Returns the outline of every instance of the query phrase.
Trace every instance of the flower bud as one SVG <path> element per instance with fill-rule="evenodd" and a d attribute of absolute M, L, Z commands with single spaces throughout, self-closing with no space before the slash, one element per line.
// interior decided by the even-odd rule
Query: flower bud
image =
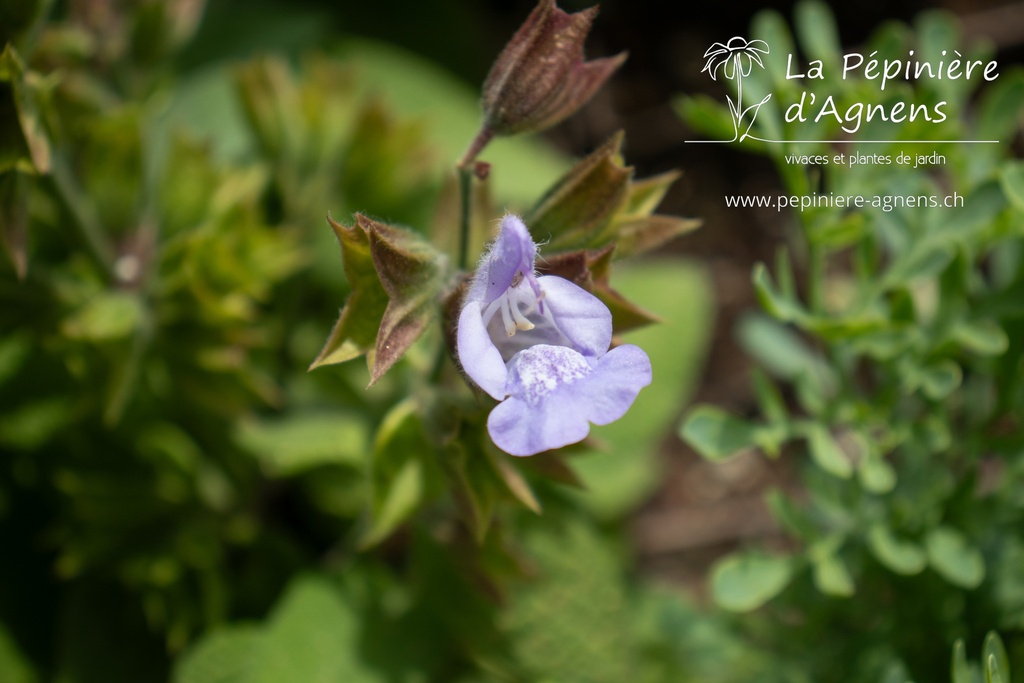
<path fill-rule="evenodd" d="M 588 101 L 625 59 L 626 54 L 585 62 L 583 58 L 583 43 L 598 9 L 594 7 L 571 15 L 556 7 L 553 0 L 542 0 L 499 55 L 484 84 L 482 103 L 485 115 L 485 129 L 496 135 L 508 135 L 545 129 L 568 117 Z"/>

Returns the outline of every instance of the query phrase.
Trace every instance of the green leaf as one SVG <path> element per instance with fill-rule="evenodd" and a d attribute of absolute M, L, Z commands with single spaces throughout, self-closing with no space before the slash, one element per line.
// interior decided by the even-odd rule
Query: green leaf
<path fill-rule="evenodd" d="M 869 531 L 867 537 L 868 545 L 873 555 L 887 568 L 899 574 L 908 576 L 918 574 L 925 568 L 927 561 L 925 553 L 914 543 L 897 538 L 886 525 L 880 523 L 873 526 Z"/>
<path fill-rule="evenodd" d="M 951 338 L 969 351 L 983 356 L 997 356 L 1005 352 L 1009 346 L 1009 339 L 1005 331 L 993 320 L 981 320 L 976 322 L 961 321 L 954 326 L 950 334 Z"/>
<path fill-rule="evenodd" d="M 928 366 L 917 366 L 912 360 L 907 359 L 899 365 L 899 372 L 902 379 L 904 391 L 909 394 L 921 389 L 925 396 L 933 400 L 942 400 L 960 385 L 962 378 L 962 372 L 958 364 L 948 358 Z"/>
<path fill-rule="evenodd" d="M 988 678 L 988 683 L 996 683 L 1003 680 L 1007 683 L 1011 682 L 1009 659 L 1005 648 L 999 635 L 995 631 L 991 631 L 986 634 L 982 650 L 982 661 L 986 662 L 986 674 Z"/>
<path fill-rule="evenodd" d="M 91 298 L 69 318 L 64 321 L 62 330 L 69 338 L 97 342 L 113 341 L 127 337 L 141 326 L 144 314 L 143 304 L 137 295 L 131 292 L 113 290 L 103 292 Z"/>
<path fill-rule="evenodd" d="M 964 588 L 973 589 L 980 585 L 985 575 L 985 564 L 980 552 L 974 546 L 970 545 L 962 533 L 948 526 L 939 526 L 929 531 L 925 539 L 925 543 L 929 564 L 948 581 Z"/>
<path fill-rule="evenodd" d="M 319 466 L 337 464 L 362 469 L 366 463 L 366 454 L 369 444 L 369 431 L 363 420 L 351 414 L 319 413 L 307 413 L 289 415 L 279 419 L 251 419 L 238 424 L 238 439 L 242 446 L 255 453 L 270 472 L 278 476 L 290 476 Z"/>
<path fill-rule="evenodd" d="M 7 334 L 0 341 L 0 386 L 16 375 L 21 369 L 31 350 L 31 337 L 25 333 Z"/>
<path fill-rule="evenodd" d="M 955 254 L 955 248 L 947 242 L 930 241 L 926 239 L 916 242 L 894 262 L 890 269 L 885 274 L 886 281 L 892 286 L 898 286 L 912 280 L 932 277 L 943 271 L 952 260 Z"/>
<path fill-rule="evenodd" d="M 934 400 L 941 400 L 950 395 L 952 391 L 959 386 L 962 378 L 962 372 L 959 365 L 952 361 L 947 359 L 924 369 L 921 378 L 921 387 L 925 395 Z"/>
<path fill-rule="evenodd" d="M 766 502 L 773 518 L 780 523 L 785 530 L 799 539 L 806 541 L 814 540 L 818 534 L 813 522 L 807 513 L 799 508 L 792 500 L 779 490 L 773 489 L 766 494 Z"/>
<path fill-rule="evenodd" d="M 957 639 L 954 644 L 953 649 L 951 667 L 951 675 L 952 683 L 974 683 L 969 664 L 966 655 L 966 648 L 963 639 Z"/>
<path fill-rule="evenodd" d="M 360 657 L 361 618 L 336 588 L 323 578 L 302 577 L 292 582 L 274 610 L 264 633 L 264 643 L 257 656 L 248 683 L 278 683 L 282 681 L 301 681 L 305 683 L 376 683 L 385 681 L 384 677 L 369 667 Z"/>
<path fill-rule="evenodd" d="M 409 399 L 398 404 L 388 413 L 378 431 L 374 448 L 372 471 L 373 499 L 373 514 L 372 522 L 360 542 L 361 547 L 366 548 L 378 543 L 386 538 L 418 508 L 425 494 L 425 479 L 424 462 L 431 452 L 415 402 Z"/>
<path fill-rule="evenodd" d="M 1004 678 L 999 667 L 999 663 L 995 657 L 990 655 L 985 660 L 985 674 L 987 683 L 1003 683 L 1004 680 L 1008 680 L 1010 679 Z"/>
<path fill-rule="evenodd" d="M 763 309 L 773 317 L 784 322 L 799 320 L 805 317 L 805 313 L 801 305 L 794 295 L 779 291 L 775 286 L 764 264 L 759 263 L 754 266 L 752 279 L 759 300 Z"/>
<path fill-rule="evenodd" d="M 54 397 L 35 401 L 24 401 L 16 408 L 0 414 L 0 444 L 28 450 L 38 448 L 62 430 L 71 421 L 72 407 L 67 397 Z"/>
<path fill-rule="evenodd" d="M 468 450 L 461 443 L 455 442 L 445 449 L 445 463 L 451 472 L 452 482 L 452 492 L 464 513 L 463 518 L 478 543 L 483 543 L 492 521 L 501 483 L 498 479 L 494 464 L 488 460 L 490 456 L 483 450 Z"/>
<path fill-rule="evenodd" d="M 680 433 L 681 438 L 689 444 L 704 458 L 713 461 L 722 460 L 757 445 L 757 426 L 728 414 L 717 407 L 706 405 L 701 405 L 692 410 L 684 420 Z"/>
<path fill-rule="evenodd" d="M 812 575 L 816 586 L 822 593 L 839 597 L 851 597 L 855 591 L 854 583 L 845 564 L 840 557 L 834 554 L 829 554 L 822 557 L 814 559 L 812 566 Z"/>
<path fill-rule="evenodd" d="M 989 229 L 993 221 L 1008 206 L 1007 197 L 997 179 L 993 179 L 973 189 L 964 200 L 964 206 L 950 211 L 947 221 L 943 224 L 941 233 L 937 233 L 933 238 L 944 239 L 956 238 L 957 239 Z"/>
<path fill-rule="evenodd" d="M 1001 169 L 999 177 L 1002 188 L 1010 203 L 1019 210 L 1024 210 L 1024 162 L 1016 161 L 1006 162 L 1006 164 Z"/>
<path fill-rule="evenodd" d="M 780 391 L 771 379 L 759 368 L 754 368 L 752 372 L 754 388 L 760 409 L 770 423 L 784 423 L 788 418 L 788 411 Z"/>
<path fill-rule="evenodd" d="M 770 47 L 770 53 L 762 57 L 767 71 L 772 78 L 777 89 L 785 87 L 790 83 L 785 79 L 786 55 L 797 53 L 787 22 L 776 10 L 761 10 L 754 17 L 751 23 L 753 36 L 766 42 Z"/>
<path fill-rule="evenodd" d="M 260 651 L 266 644 L 266 638 L 262 629 L 256 626 L 233 626 L 212 631 L 182 655 L 176 663 L 172 679 L 173 683 L 248 683 L 254 676 L 254 661 Z"/>
<path fill-rule="evenodd" d="M 813 424 L 808 427 L 806 436 L 810 453 L 815 463 L 825 471 L 837 477 L 844 478 L 850 478 L 853 472 L 853 467 L 850 459 L 839 445 L 825 426 L 818 424 Z"/>
<path fill-rule="evenodd" d="M 793 576 L 794 564 L 792 558 L 746 553 L 731 555 L 716 563 L 711 574 L 712 595 L 718 605 L 731 611 L 746 612 L 758 608 L 781 592 L 788 584 Z"/>
<path fill-rule="evenodd" d="M 696 130 L 713 139 L 720 140 L 728 140 L 733 138 L 735 133 L 732 120 L 727 108 L 714 99 L 706 95 L 684 96 L 676 98 L 673 102 L 674 109 L 680 117 Z"/>
<path fill-rule="evenodd" d="M 484 447 L 485 453 L 490 457 L 492 465 L 508 491 L 512 496 L 526 507 L 538 515 L 542 513 L 542 506 L 528 482 L 507 454 L 501 453 L 495 448 Z"/>
<path fill-rule="evenodd" d="M 978 139 L 1007 140 L 1019 127 L 1019 116 L 1024 103 L 1024 73 L 1016 72 L 1005 74 L 984 91 L 979 108 L 978 125 Z"/>
<path fill-rule="evenodd" d="M 815 350 L 809 347 L 800 336 L 791 329 L 766 316 L 758 314 L 753 314 L 742 317 L 737 328 L 739 340 L 745 350 L 756 358 L 765 370 L 778 378 L 793 381 L 803 378 L 819 393 L 825 392 L 835 385 L 836 381 L 833 371 Z"/>
<path fill-rule="evenodd" d="M 872 451 L 868 451 L 858 460 L 857 467 L 858 479 L 865 490 L 877 494 L 883 494 L 892 491 L 896 484 L 897 478 L 895 469 L 884 459 Z"/>
<path fill-rule="evenodd" d="M 39 679 L 28 661 L 22 654 L 4 626 L 0 623 L 0 681 L 7 683 L 36 683 Z"/>
<path fill-rule="evenodd" d="M 356 613 L 351 602 L 339 589 L 323 578 L 312 576 L 303 576 L 293 580 L 263 626 L 237 625 L 210 633 L 182 655 L 175 667 L 172 683 L 274 683 L 291 680 L 312 683 L 382 683 L 386 678 L 363 661 L 361 640 L 364 616 Z"/>
<path fill-rule="evenodd" d="M 824 62 L 826 70 L 832 70 L 838 65 L 841 52 L 841 45 L 834 17 L 828 6 L 823 3 L 805 0 L 796 5 L 794 12 L 794 27 L 802 49 L 809 59 L 817 59 Z"/>

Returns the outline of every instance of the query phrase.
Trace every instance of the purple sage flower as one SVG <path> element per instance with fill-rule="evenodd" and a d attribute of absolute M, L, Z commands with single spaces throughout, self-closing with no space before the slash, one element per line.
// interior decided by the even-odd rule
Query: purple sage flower
<path fill-rule="evenodd" d="M 591 423 L 603 425 L 620 418 L 632 404 L 640 389 L 652 381 L 648 356 L 635 345 L 622 345 L 610 350 L 613 323 L 608 308 L 591 293 L 558 276 L 538 276 L 534 270 L 537 248 L 520 218 L 506 214 L 495 242 L 481 259 L 463 304 L 458 324 L 457 347 L 462 368 L 479 387 L 500 402 L 488 417 L 488 430 L 494 443 L 511 455 L 526 456 L 578 442 L 588 435 Z"/>

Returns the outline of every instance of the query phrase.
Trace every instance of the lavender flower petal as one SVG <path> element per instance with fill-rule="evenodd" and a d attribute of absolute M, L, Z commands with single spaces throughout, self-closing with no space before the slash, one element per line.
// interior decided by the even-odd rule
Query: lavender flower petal
<path fill-rule="evenodd" d="M 464 370 L 480 388 L 497 400 L 502 400 L 506 394 L 507 370 L 503 359 L 483 323 L 480 302 L 470 301 L 465 306 L 460 315 L 457 331 L 457 345 L 459 360 Z"/>
<path fill-rule="evenodd" d="M 640 389 L 651 382 L 651 368 L 646 354 L 637 347 L 630 345 L 619 347 L 596 359 L 589 359 L 566 347 L 538 345 L 519 353 L 510 363 L 508 388 L 510 396 L 493 410 L 488 420 L 488 430 L 494 443 L 512 455 L 527 456 L 580 441 L 589 433 L 590 423 L 606 424 L 620 418 L 632 404 Z"/>
<path fill-rule="evenodd" d="M 543 276 L 537 279 L 544 294 L 544 304 L 550 308 L 551 315 L 561 332 L 573 347 L 585 356 L 595 357 L 604 353 L 610 345 L 612 336 L 612 321 L 611 314 L 607 306 L 592 294 L 565 279 L 555 276 Z"/>
<path fill-rule="evenodd" d="M 490 249 L 482 258 L 475 278 L 467 296 L 467 300 L 475 300 L 487 305 L 505 293 L 513 284 L 517 276 L 528 278 L 535 292 L 539 297 L 539 290 L 535 283 L 534 266 L 536 255 L 536 246 L 521 219 L 509 213 L 503 218 L 498 235 Z"/>

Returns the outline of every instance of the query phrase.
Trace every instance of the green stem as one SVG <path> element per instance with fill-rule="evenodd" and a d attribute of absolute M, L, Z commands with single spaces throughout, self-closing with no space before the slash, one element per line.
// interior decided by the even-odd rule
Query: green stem
<path fill-rule="evenodd" d="M 465 270 L 467 266 L 471 219 L 471 200 L 473 172 L 469 167 L 459 167 L 457 172 L 459 176 L 460 211 L 460 231 L 458 261 L 459 270 Z"/>
<path fill-rule="evenodd" d="M 460 237 L 458 259 L 458 267 L 463 270 L 467 268 L 468 252 L 470 234 L 472 191 L 473 163 L 478 155 L 494 136 L 489 127 L 485 124 L 476 135 L 457 166 L 459 177 L 460 203 Z"/>
<path fill-rule="evenodd" d="M 459 169 L 469 168 L 472 163 L 483 149 L 490 141 L 494 135 L 488 126 L 484 125 L 475 137 L 457 165 Z"/>

